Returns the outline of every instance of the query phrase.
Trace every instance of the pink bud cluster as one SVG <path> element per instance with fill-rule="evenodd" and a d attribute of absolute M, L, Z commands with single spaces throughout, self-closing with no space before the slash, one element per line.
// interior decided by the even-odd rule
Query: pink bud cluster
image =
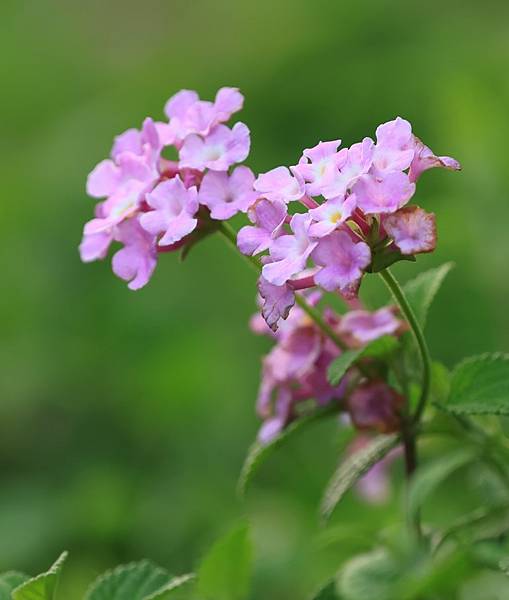
<path fill-rule="evenodd" d="M 129 282 L 130 289 L 139 289 L 148 282 L 156 266 L 158 253 L 175 250 L 189 241 L 192 234 L 199 229 L 208 218 L 223 220 L 231 217 L 239 211 L 246 212 L 257 198 L 253 185 L 255 177 L 248 167 L 239 166 L 228 172 L 234 164 L 241 162 L 248 156 L 250 145 L 250 132 L 245 124 L 238 122 L 231 129 L 225 124 L 233 114 L 242 108 L 244 98 L 236 88 L 221 88 L 213 101 L 201 101 L 195 91 L 181 90 L 166 103 L 165 110 L 168 122 L 154 122 L 150 117 L 144 120 L 141 130 L 130 129 L 116 137 L 109 158 L 99 163 L 87 178 L 87 194 L 101 200 L 96 206 L 94 219 L 86 223 L 80 249 L 81 259 L 86 262 L 104 258 L 112 242 L 119 242 L 124 246 L 114 254 L 112 264 L 114 274 Z M 178 161 L 166 160 L 162 152 L 172 146 L 178 155 Z"/>
<path fill-rule="evenodd" d="M 416 182 L 423 171 L 433 167 L 442 167 L 455 170 L 460 168 L 459 163 L 450 157 L 438 157 L 413 134 L 410 123 L 399 117 L 378 127 L 375 141 L 367 137 L 348 148 L 340 148 L 341 140 L 322 142 L 310 149 L 305 150 L 297 165 L 288 168 L 281 166 L 259 176 L 253 184 L 260 197 L 247 212 L 252 224 L 241 229 L 238 235 L 238 247 L 244 254 L 255 255 L 267 251 L 261 258 L 263 267 L 258 289 L 264 300 L 262 312 L 269 326 L 275 330 L 295 301 L 294 294 L 296 290 L 317 286 L 329 292 L 336 292 L 348 299 L 355 298 L 364 272 L 379 270 L 398 260 L 434 250 L 436 242 L 435 216 L 416 206 L 407 205 L 416 191 Z M 289 214 L 288 206 L 297 203 L 306 210 Z"/>
<path fill-rule="evenodd" d="M 352 367 L 337 385 L 330 385 L 327 374 L 330 364 L 342 352 L 297 304 L 291 309 L 288 317 L 274 333 L 258 313 L 251 319 L 251 328 L 257 333 L 266 335 L 275 341 L 275 345 L 263 361 L 262 376 L 256 409 L 263 422 L 259 435 L 260 442 L 266 443 L 275 437 L 290 423 L 299 417 L 303 409 L 309 412 L 310 402 L 320 407 L 334 403 L 341 409 L 347 412 L 358 429 L 385 432 L 398 430 L 400 423 L 401 396 L 380 379 L 367 380 L 361 376 L 357 367 Z M 353 310 L 341 316 L 328 308 L 323 313 L 324 319 L 341 339 L 347 348 L 360 348 L 384 335 L 398 335 L 405 330 L 405 325 L 396 315 L 394 309 L 388 307 L 372 312 L 364 310 Z M 308 304 L 316 306 L 321 296 L 320 292 L 314 291 L 305 293 Z"/>

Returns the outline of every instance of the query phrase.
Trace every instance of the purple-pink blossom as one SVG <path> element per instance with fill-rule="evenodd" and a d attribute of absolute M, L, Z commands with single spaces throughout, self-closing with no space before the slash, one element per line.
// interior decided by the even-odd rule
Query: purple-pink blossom
<path fill-rule="evenodd" d="M 218 220 L 227 220 L 239 212 L 247 212 L 250 206 L 254 203 L 257 198 L 257 193 L 253 188 L 254 176 L 252 172 L 248 167 L 242 166 L 237 166 L 230 175 L 225 172 L 210 171 L 206 173 L 200 185 L 199 198 L 199 203 L 208 207 L 212 218 Z"/>
<path fill-rule="evenodd" d="M 265 198 L 272 201 L 280 201 L 287 203 L 301 199 L 304 195 L 305 191 L 305 186 L 304 181 L 297 168 L 289 169 L 286 167 L 280 166 L 259 175 L 254 184 L 254 188 Z"/>
<path fill-rule="evenodd" d="M 192 134 L 186 137 L 180 150 L 179 156 L 181 168 L 191 168 L 200 170 L 209 169 L 215 171 L 225 171 L 234 164 L 245 160 L 249 154 L 250 144 L 250 131 L 244 123 L 239 122 L 231 129 L 225 125 L 220 124 L 213 128 L 206 138 L 196 134 Z"/>
<path fill-rule="evenodd" d="M 335 231 L 325 237 L 321 238 L 313 250 L 312 257 L 315 263 L 322 267 L 315 276 L 315 282 L 328 291 L 339 291 L 345 295 L 349 295 L 350 290 L 358 285 L 365 269 L 371 261 L 371 254 L 369 246 L 361 241 L 355 242 L 347 231 Z"/>
<path fill-rule="evenodd" d="M 263 266 L 262 273 L 264 278 L 270 283 L 277 286 L 283 285 L 292 277 L 305 269 L 307 261 L 311 253 L 317 245 L 317 241 L 310 238 L 309 229 L 313 218 L 308 214 L 302 214 L 298 213 L 293 216 L 290 223 L 290 227 L 292 231 L 292 235 L 288 234 L 280 236 L 273 241 L 270 247 L 270 261 Z"/>
<path fill-rule="evenodd" d="M 376 311 L 372 312 L 365 310 L 356 310 L 350 311 L 342 317 L 339 330 L 343 337 L 353 346 L 362 345 L 366 344 L 385 335 L 394 335 L 403 329 L 403 322 L 396 317 L 395 310 L 391 307 L 384 307 Z"/>
<path fill-rule="evenodd" d="M 255 255 L 268 249 L 271 245 L 272 241 L 283 233 L 283 227 L 287 214 L 287 209 L 285 204 L 281 201 L 270 201 L 264 198 L 260 198 L 251 206 L 247 213 L 250 220 L 254 225 L 249 225 L 245 226 L 238 232 L 237 243 L 239 250 L 244 254 Z"/>
<path fill-rule="evenodd" d="M 146 198 L 148 204 L 153 210 L 143 213 L 140 217 L 140 224 L 146 231 L 154 235 L 162 235 L 158 243 L 162 246 L 174 244 L 179 241 L 194 230 L 197 224 L 196 214 L 198 210 L 198 193 L 196 187 L 186 188 L 178 175 L 174 178 L 160 183 Z"/>

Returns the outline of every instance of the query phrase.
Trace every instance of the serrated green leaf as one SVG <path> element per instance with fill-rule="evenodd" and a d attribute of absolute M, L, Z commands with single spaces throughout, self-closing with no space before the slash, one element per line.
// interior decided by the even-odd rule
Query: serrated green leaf
<path fill-rule="evenodd" d="M 445 278 L 453 267 L 453 263 L 446 263 L 440 267 L 431 269 L 422 273 L 412 280 L 406 283 L 403 287 L 404 292 L 422 328 L 424 328 L 426 322 L 428 311 L 434 298 Z"/>
<path fill-rule="evenodd" d="M 248 596 L 251 574 L 252 552 L 249 536 L 249 530 L 247 524 L 241 524 L 215 543 L 203 560 L 198 571 L 198 590 L 205 600 L 242 600 Z"/>
<path fill-rule="evenodd" d="M 186 574 L 179 576 L 173 577 L 168 583 L 154 593 L 149 595 L 144 598 L 144 600 L 164 600 L 171 597 L 174 591 L 181 588 L 185 585 L 195 580 L 196 576 L 193 574 Z"/>
<path fill-rule="evenodd" d="M 487 354 L 466 359 L 454 369 L 451 379 L 450 392 L 446 402 L 437 403 L 439 407 L 449 412 L 460 415 L 479 415 L 486 414 L 509 415 L 509 355 L 499 354 Z"/>
<path fill-rule="evenodd" d="M 172 576 L 164 569 L 145 560 L 140 562 L 120 566 L 100 576 L 92 585 L 85 596 L 85 600 L 148 600 L 156 593 L 164 591 L 164 587 L 170 583 Z"/>
<path fill-rule="evenodd" d="M 374 465 L 381 460 L 398 444 L 400 439 L 398 434 L 391 434 L 389 435 L 379 435 L 373 438 L 366 446 L 354 453 L 346 457 L 340 464 L 327 486 L 321 505 L 321 514 L 326 520 L 330 517 L 337 505 L 349 489 Z"/>
<path fill-rule="evenodd" d="M 398 580 L 400 568 L 386 550 L 382 549 L 357 556 L 345 564 L 338 577 L 338 588 L 341 595 L 345 600 L 395 600 L 397 596 L 393 594 L 394 587 Z"/>
<path fill-rule="evenodd" d="M 26 574 L 14 571 L 10 571 L 0 575 L 0 600 L 12 600 L 11 592 L 17 587 L 24 583 L 30 579 Z"/>
<path fill-rule="evenodd" d="M 473 449 L 462 449 L 448 455 L 444 456 L 439 459 L 420 468 L 415 474 L 410 487 L 408 497 L 408 513 L 410 518 L 414 518 L 418 513 L 421 507 L 426 500 L 442 482 L 455 471 L 470 462 L 474 457 L 474 453 Z"/>
<path fill-rule="evenodd" d="M 258 442 L 253 443 L 249 450 L 241 470 L 237 487 L 237 493 L 242 498 L 245 494 L 248 487 L 254 475 L 267 458 L 271 456 L 274 451 L 295 434 L 306 428 L 310 424 L 328 417 L 337 413 L 337 407 L 333 406 L 330 406 L 314 411 L 308 415 L 300 417 L 295 422 L 291 424 L 279 435 L 267 444 L 262 444 Z"/>
<path fill-rule="evenodd" d="M 311 600 L 341 600 L 336 590 L 336 585 L 333 580 L 324 587 L 316 594 L 312 596 Z"/>
<path fill-rule="evenodd" d="M 12 595 L 12 600 L 55 600 L 61 570 L 67 557 L 68 553 L 64 552 L 51 567 L 48 571 L 24 582 L 13 590 Z"/>

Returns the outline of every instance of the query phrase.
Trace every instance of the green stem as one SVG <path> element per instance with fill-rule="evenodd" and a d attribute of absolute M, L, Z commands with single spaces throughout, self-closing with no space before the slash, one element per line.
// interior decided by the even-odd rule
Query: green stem
<path fill-rule="evenodd" d="M 417 467 L 417 450 L 416 446 L 417 428 L 427 402 L 430 390 L 431 376 L 431 358 L 424 335 L 413 310 L 408 301 L 400 285 L 389 269 L 381 270 L 380 275 L 399 307 L 403 315 L 409 324 L 417 344 L 420 353 L 422 366 L 422 384 L 420 397 L 414 415 L 407 415 L 403 423 L 402 432 L 407 481 L 410 481 Z M 418 539 L 422 539 L 422 531 L 420 521 L 420 515 L 416 513 L 414 521 L 409 524 L 415 532 Z"/>
<path fill-rule="evenodd" d="M 296 294 L 296 302 L 300 307 L 316 324 L 322 331 L 327 336 L 341 349 L 345 350 L 346 346 L 342 340 L 329 324 L 324 320 L 316 307 L 310 306 L 302 295 Z M 236 241 L 236 232 L 227 222 L 220 222 L 218 226 L 218 230 L 225 238 L 234 249 L 238 252 Z M 261 264 L 257 258 L 242 254 L 241 255 L 259 274 L 261 271 Z"/>
<path fill-rule="evenodd" d="M 424 335 L 413 310 L 408 301 L 401 287 L 389 269 L 386 269 L 380 272 L 381 277 L 396 301 L 403 315 L 409 324 L 417 344 L 420 353 L 422 368 L 422 384 L 420 397 L 414 414 L 411 421 L 414 426 L 418 424 L 422 416 L 430 392 L 431 376 L 431 359 L 429 351 Z"/>

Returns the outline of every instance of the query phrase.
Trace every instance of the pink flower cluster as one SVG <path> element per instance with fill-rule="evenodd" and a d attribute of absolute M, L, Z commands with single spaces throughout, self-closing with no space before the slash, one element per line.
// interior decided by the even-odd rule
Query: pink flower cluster
<path fill-rule="evenodd" d="M 114 254 L 112 264 L 114 274 L 129 282 L 130 289 L 139 289 L 148 282 L 156 266 L 158 253 L 176 249 L 187 242 L 194 231 L 199 229 L 207 219 L 228 219 L 239 211 L 246 212 L 258 196 L 253 187 L 255 176 L 246 166 L 239 166 L 228 172 L 234 164 L 244 161 L 250 150 L 250 132 L 245 124 L 238 122 L 231 129 L 225 124 L 233 114 L 242 108 L 244 98 L 237 89 L 225 87 L 219 90 L 213 102 L 200 100 L 195 91 L 181 90 L 166 103 L 165 112 L 169 122 L 155 122 L 150 118 L 145 119 L 141 130 L 130 129 L 115 138 L 110 158 L 100 162 L 90 174 L 87 183 L 87 194 L 101 200 L 96 206 L 94 219 L 86 223 L 80 249 L 81 259 L 86 262 L 104 258 L 112 242 L 119 242 L 124 246 Z M 171 146 L 178 152 L 178 162 L 164 159 L 163 150 Z"/>
<path fill-rule="evenodd" d="M 364 272 L 379 270 L 398 260 L 435 249 L 436 239 L 435 216 L 416 206 L 406 205 L 415 193 L 417 180 L 422 172 L 433 167 L 442 167 L 455 170 L 460 168 L 459 163 L 450 157 L 438 157 L 413 134 L 410 122 L 399 118 L 379 126 L 376 132 L 376 141 L 368 138 L 347 148 L 340 148 L 341 140 L 321 142 L 313 148 L 305 150 L 298 164 L 289 168 L 281 166 L 259 176 L 253 185 L 260 196 L 247 212 L 252 224 L 241 229 L 238 235 L 238 248 L 245 254 L 254 255 L 269 251 L 261 257 L 263 268 L 258 290 L 264 299 L 262 312 L 269 326 L 275 330 L 280 320 L 285 318 L 294 302 L 295 290 L 318 286 L 327 291 L 337 292 L 347 299 L 356 296 Z M 289 213 L 288 204 L 299 202 L 306 212 Z"/>
<path fill-rule="evenodd" d="M 364 381 L 356 367 L 352 367 L 336 386 L 330 384 L 327 375 L 328 369 L 332 361 L 341 354 L 341 350 L 327 337 L 297 304 L 290 311 L 287 319 L 276 332 L 272 331 L 258 313 L 251 321 L 251 327 L 257 333 L 267 335 L 275 340 L 275 345 L 263 361 L 262 377 L 257 403 L 257 411 L 263 422 L 258 439 L 265 444 L 275 437 L 290 423 L 299 417 L 302 407 L 308 411 L 310 401 L 319 407 L 337 402 L 338 408 L 347 411 L 357 429 L 385 432 L 397 430 L 400 424 L 400 412 L 403 397 L 381 380 Z M 405 328 L 403 322 L 399 320 L 393 308 L 383 308 L 376 311 L 355 310 L 340 316 L 329 308 L 324 311 L 324 319 L 350 348 L 363 347 L 369 342 L 385 335 L 399 335 Z M 320 299 L 320 292 L 307 292 L 306 300 L 309 304 L 316 305 Z"/>

